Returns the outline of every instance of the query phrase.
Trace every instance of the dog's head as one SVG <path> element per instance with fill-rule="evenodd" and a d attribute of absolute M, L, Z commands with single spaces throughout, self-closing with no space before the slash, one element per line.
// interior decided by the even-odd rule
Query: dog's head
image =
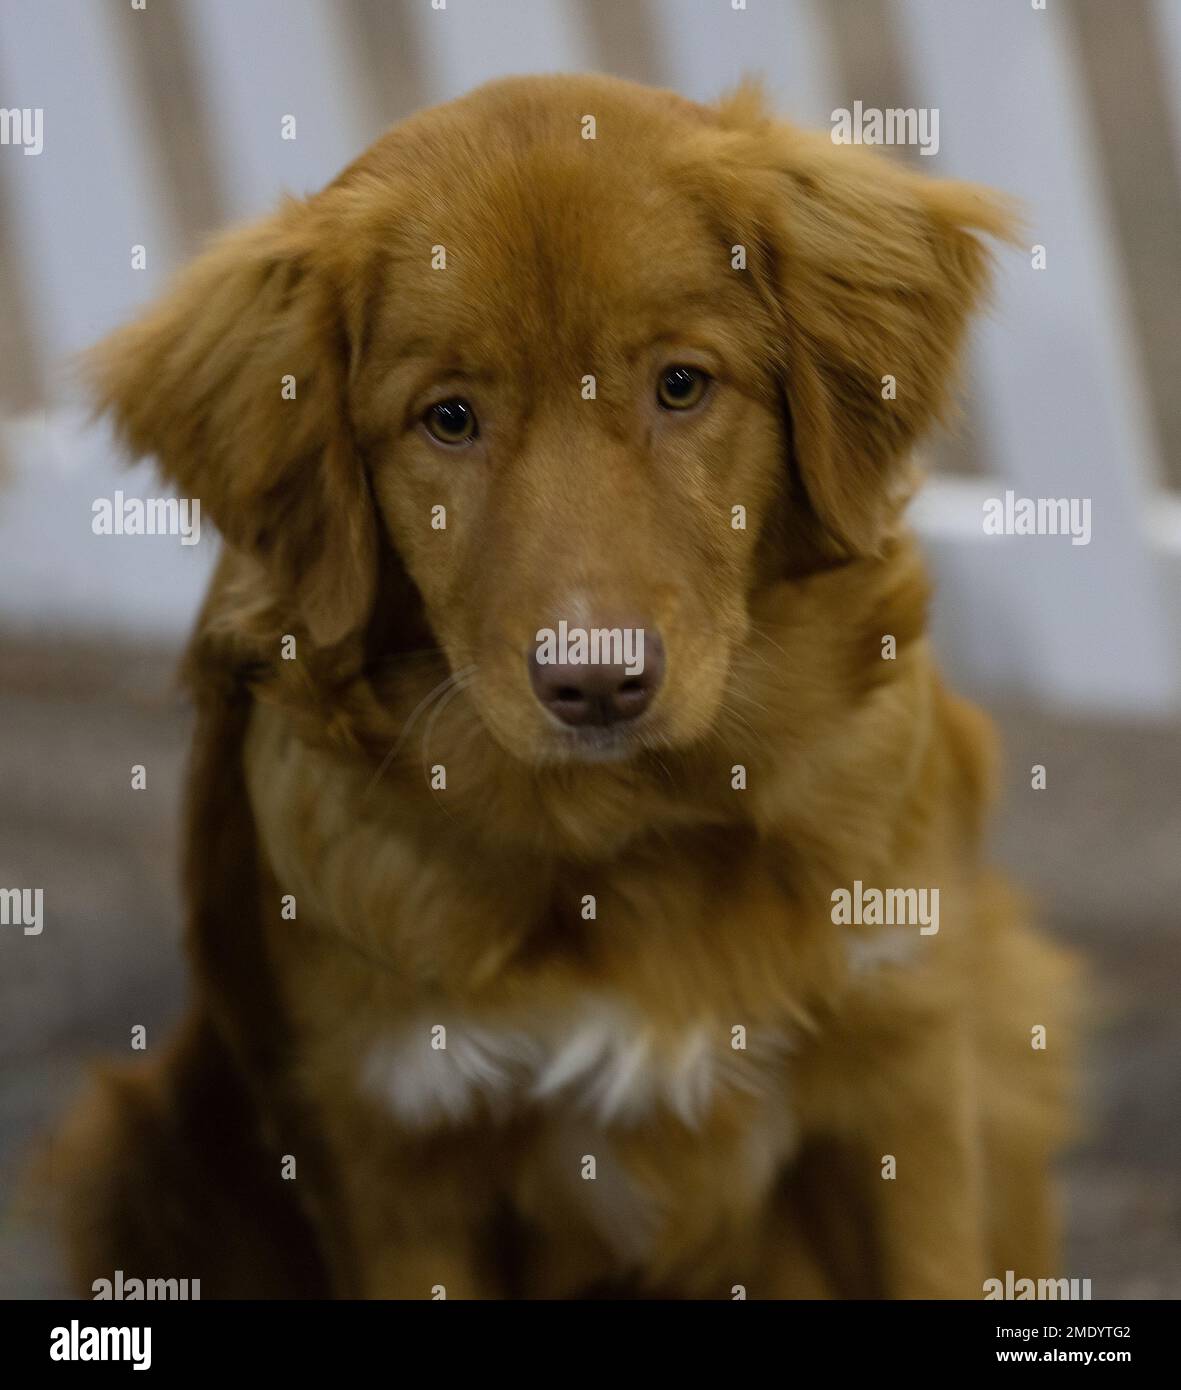
<path fill-rule="evenodd" d="M 877 553 L 897 518 L 911 444 L 943 406 L 962 329 L 986 282 L 987 252 L 972 232 L 1005 233 L 1004 213 L 977 188 L 926 180 L 889 161 L 768 120 L 750 90 L 713 109 L 608 78 L 543 78 L 501 82 L 395 127 L 323 192 L 215 245 L 157 308 L 98 348 L 93 367 L 100 397 L 137 454 L 154 454 L 168 479 L 200 500 L 231 546 L 255 559 L 287 626 L 327 648 L 388 625 L 391 591 L 469 685 L 478 714 L 501 747 L 525 762 L 599 758 L 692 744 L 718 719 L 735 651 L 746 639 L 757 594 L 787 577 Z M 378 576 L 392 565 L 406 582 L 392 590 Z"/>

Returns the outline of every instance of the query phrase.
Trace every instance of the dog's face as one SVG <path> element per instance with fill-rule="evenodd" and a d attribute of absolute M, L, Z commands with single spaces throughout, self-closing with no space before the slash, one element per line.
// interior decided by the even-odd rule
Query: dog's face
<path fill-rule="evenodd" d="M 354 411 L 383 521 L 424 603 L 430 625 L 454 672 L 473 669 L 472 698 L 497 740 L 524 758 L 621 756 L 636 747 L 688 742 L 707 729 L 721 698 L 732 642 L 742 639 L 755 545 L 786 459 L 770 344 L 770 320 L 704 208 L 674 182 L 678 146 L 672 130 L 654 132 L 634 120 L 620 133 L 614 108 L 599 109 L 603 136 L 582 139 L 579 102 L 567 100 L 510 129 L 515 141 L 502 151 L 466 130 L 457 133 L 454 164 L 427 164 L 409 207 L 392 198 L 382 278 L 354 391 Z"/>
<path fill-rule="evenodd" d="M 397 127 L 319 196 L 215 247 L 159 309 L 98 352 L 98 387 L 137 451 L 156 453 L 166 474 L 200 497 L 231 543 L 257 556 L 296 623 L 321 645 L 347 641 L 373 620 L 379 566 L 393 556 L 431 633 L 497 743 L 525 762 L 613 758 L 700 740 L 717 718 L 757 591 L 811 565 L 872 554 L 892 518 L 906 449 L 940 407 L 963 324 L 984 280 L 985 253 L 966 228 L 1003 229 L 1000 214 L 974 189 L 936 183 L 766 121 L 748 94 L 715 111 L 610 79 L 535 79 L 501 83 Z"/>

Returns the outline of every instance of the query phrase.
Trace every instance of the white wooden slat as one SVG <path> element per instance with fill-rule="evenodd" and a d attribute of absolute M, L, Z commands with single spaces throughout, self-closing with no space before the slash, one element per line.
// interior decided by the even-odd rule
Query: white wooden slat
<path fill-rule="evenodd" d="M 69 361 L 156 293 L 182 251 L 168 211 L 150 132 L 151 113 L 137 107 L 121 27 L 141 21 L 135 13 L 110 5 L 0 4 L 0 91 L 5 105 L 44 108 L 44 150 L 32 158 L 11 147 L 0 149 L 0 171 L 11 239 L 5 253 L 14 257 L 35 330 L 29 347 L 43 357 L 51 395 L 49 411 L 2 423 L 0 445 L 8 470 L 0 503 L 0 617 L 5 623 L 38 631 L 169 633 L 175 641 L 182 635 L 209 564 L 210 543 L 181 550 L 175 538 L 100 538 L 91 533 L 92 502 L 121 488 L 129 496 L 159 492 L 146 469 L 128 475 L 104 428 L 93 428 L 69 402 L 76 396 Z M 132 269 L 131 247 L 146 247 L 146 269 Z"/>
<path fill-rule="evenodd" d="M 95 536 L 92 531 L 92 503 L 99 497 L 161 497 L 162 489 L 148 465 L 126 470 L 105 426 L 94 426 L 78 411 L 62 409 L 0 423 L 0 452 L 12 469 L 0 499 L 0 626 L 36 634 L 123 635 L 180 645 L 185 639 L 212 569 L 217 541 L 203 516 L 200 544 L 186 547 L 174 536 Z"/>
<path fill-rule="evenodd" d="M 995 689 L 1015 694 L 1038 694 L 1038 683 L 1030 683 L 1029 671 L 1037 669 L 1041 654 L 1028 646 L 1035 629 L 1014 613 L 1014 606 L 1032 600 L 1003 578 L 1004 594 L 998 586 L 998 571 L 1022 570 L 1021 538 L 987 538 L 979 526 L 983 504 L 1004 486 L 995 479 L 937 477 L 928 482 L 912 503 L 909 516 L 941 581 L 935 593 L 932 624 L 935 640 L 949 674 L 969 690 Z M 1167 627 L 1165 640 L 1170 651 L 1181 652 L 1181 498 L 1163 493 L 1155 501 L 1148 517 L 1150 542 L 1163 576 Z M 1138 700 L 1108 708 L 1110 713 L 1141 713 L 1144 705 Z M 1079 703 L 1069 691 L 1057 694 L 1055 703 L 1068 708 Z"/>
<path fill-rule="evenodd" d="M 778 113 L 804 124 L 827 127 L 837 88 L 835 58 L 817 0 L 748 0 L 746 9 L 735 9 L 729 0 L 653 0 L 669 81 L 684 95 L 699 101 L 712 101 L 747 75 L 762 76 Z"/>
<path fill-rule="evenodd" d="M 0 178 L 24 294 L 38 331 L 29 350 L 41 352 L 50 379 L 60 377 L 63 358 L 83 348 L 126 316 L 131 306 L 152 296 L 171 265 L 175 244 L 148 138 L 150 115 L 139 108 L 115 25 L 135 18 L 104 5 L 60 5 L 25 3 L 0 3 L 0 106 L 42 108 L 44 148 L 39 155 L 25 156 L 17 147 L 0 146 Z M 132 269 L 131 248 L 139 243 L 147 249 L 147 269 Z"/>
<path fill-rule="evenodd" d="M 305 194 L 321 188 L 364 148 L 372 134 L 368 127 L 361 88 L 353 71 L 353 60 L 343 28 L 344 12 L 326 0 L 188 0 L 182 13 L 204 95 L 214 146 L 214 166 L 223 181 L 223 196 L 235 219 L 265 213 L 276 205 L 282 193 Z M 295 139 L 282 139 L 283 117 L 295 116 Z"/>
<path fill-rule="evenodd" d="M 1046 696 L 1082 706 L 1158 710 L 1174 706 L 1178 686 L 1162 577 L 1153 555 L 1147 519 L 1159 474 L 1099 180 L 1093 158 L 1087 108 L 1063 15 L 1018 4 L 950 6 L 935 0 L 904 0 L 896 9 L 908 47 L 915 103 L 940 108 L 941 153 L 929 160 L 933 171 L 973 178 L 1021 196 L 1029 212 L 1031 242 L 1047 246 L 1047 270 L 1033 272 L 1027 252 L 1002 255 L 995 315 L 978 330 L 970 386 L 988 430 L 983 449 L 997 478 L 1023 496 L 1092 498 L 1092 542 L 1077 548 L 1061 537 L 1026 537 L 996 550 L 996 563 L 987 573 L 988 588 L 949 594 L 965 644 L 976 642 L 971 626 L 982 602 L 1004 605 L 1013 648 L 1023 654 L 1025 684 Z"/>
<path fill-rule="evenodd" d="M 447 0 L 446 9 L 437 11 L 425 0 L 408 11 L 417 51 L 426 73 L 426 85 L 435 103 L 455 99 L 477 85 L 502 76 L 581 71 L 590 66 L 589 40 L 577 5 L 569 0 Z"/>
<path fill-rule="evenodd" d="M 1022 606 L 1037 599 L 1021 593 L 1028 581 L 1022 551 L 1029 538 L 987 536 L 980 525 L 986 500 L 1001 495 L 1005 484 L 996 478 L 934 476 L 929 479 L 910 505 L 909 519 L 919 537 L 930 566 L 938 580 L 933 594 L 931 628 L 940 662 L 949 678 L 969 692 L 1038 694 L 1041 689 L 1041 654 L 1036 646 L 1036 625 L 1026 622 Z M 1059 697 L 1065 705 L 1075 704 L 1073 693 Z"/>

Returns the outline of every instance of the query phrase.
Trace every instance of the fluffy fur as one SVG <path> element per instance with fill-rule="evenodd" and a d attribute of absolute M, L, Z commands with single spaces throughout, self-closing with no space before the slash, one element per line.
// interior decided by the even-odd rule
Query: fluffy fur
<path fill-rule="evenodd" d="M 1028 931 L 1023 905 L 980 861 L 993 744 L 985 719 L 939 683 L 924 634 L 928 584 L 902 520 L 913 445 L 945 405 L 964 328 L 986 287 L 986 236 L 1007 234 L 1007 212 L 993 197 L 772 121 L 751 89 L 713 108 L 603 77 L 502 81 L 396 126 L 324 191 L 214 245 L 157 307 L 96 350 L 92 379 L 128 444 L 215 519 L 227 544 L 185 665 L 200 717 L 189 784 L 186 874 L 195 998 L 175 1049 L 152 1070 L 110 1077 L 58 1153 L 75 1270 L 82 1284 L 114 1270 L 202 1277 L 203 1295 L 332 1293 L 373 1297 L 574 1296 L 606 1291 L 697 1296 L 977 1297 L 990 1274 L 1058 1274 L 1046 1168 L 1068 1125 L 1070 963 Z M 587 757 L 532 696 L 524 656 L 535 630 L 565 615 L 634 612 L 663 633 L 668 673 L 656 702 L 616 757 Z M 940 888 L 941 930 L 833 925 L 830 895 L 854 884 Z M 652 393 L 660 369 L 687 360 L 714 378 L 707 401 L 681 419 L 660 414 Z M 416 422 L 447 393 L 473 400 L 482 435 L 464 451 L 435 445 Z"/>

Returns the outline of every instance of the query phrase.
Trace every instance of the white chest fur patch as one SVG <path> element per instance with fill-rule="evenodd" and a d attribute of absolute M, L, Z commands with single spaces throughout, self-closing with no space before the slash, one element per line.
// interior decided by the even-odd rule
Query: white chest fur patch
<path fill-rule="evenodd" d="M 920 950 L 925 940 L 916 929 L 889 927 L 873 932 L 845 931 L 844 944 L 847 965 L 851 976 L 861 976 L 874 971 L 881 966 L 908 966 L 919 958 Z"/>
<path fill-rule="evenodd" d="M 757 1054 L 733 1050 L 727 1030 L 699 1024 L 670 1037 L 625 1007 L 610 1001 L 587 998 L 572 1012 L 522 1022 L 425 1013 L 379 1040 L 362 1060 L 361 1089 L 384 1102 L 402 1123 L 421 1129 L 462 1122 L 482 1106 L 504 1114 L 523 1105 L 561 1098 L 601 1123 L 634 1122 L 663 1107 L 691 1126 L 698 1124 L 719 1088 L 759 1089 L 759 1068 L 788 1051 L 785 1038 L 763 1039 Z"/>

